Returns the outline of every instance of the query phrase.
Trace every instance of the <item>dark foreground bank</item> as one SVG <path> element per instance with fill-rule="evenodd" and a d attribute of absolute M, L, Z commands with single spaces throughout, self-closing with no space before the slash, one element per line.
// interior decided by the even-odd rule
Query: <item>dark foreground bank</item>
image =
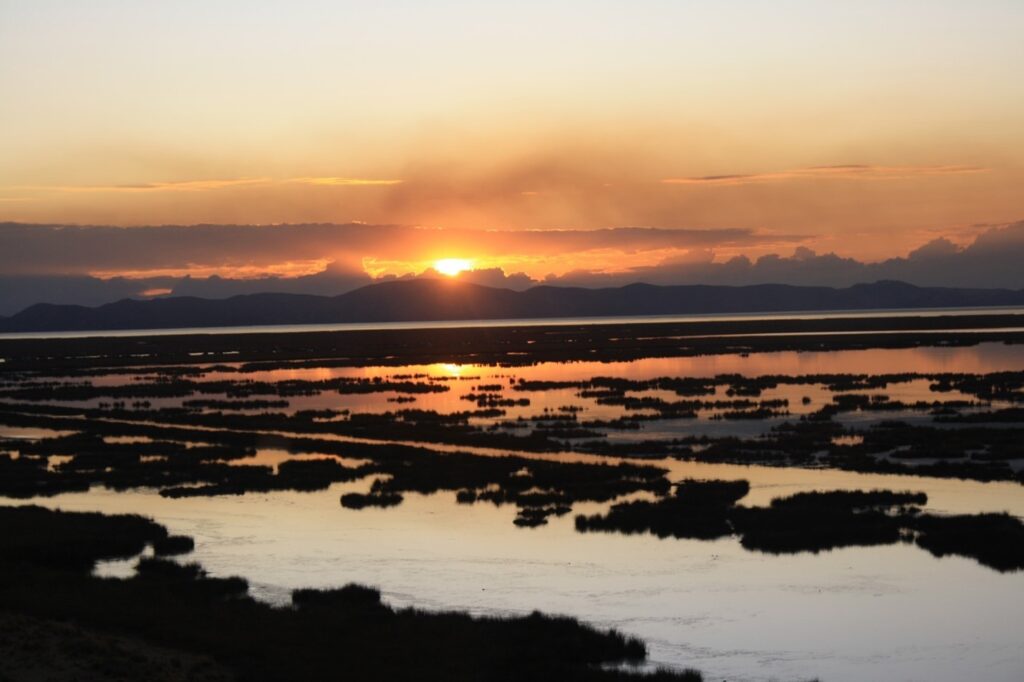
<path fill-rule="evenodd" d="M 411 609 L 396 610 L 382 603 L 377 590 L 352 584 L 336 590 L 297 590 L 289 608 L 275 608 L 251 599 L 245 579 L 208 577 L 198 565 L 184 565 L 159 556 L 140 559 L 136 576 L 126 580 L 94 577 L 92 570 L 98 560 L 137 556 L 149 545 L 169 554 L 189 547 L 187 540 L 168 540 L 167 529 L 143 517 L 57 512 L 35 507 L 0 507 L 0 626 L 21 634 L 4 640 L 0 662 L 1 680 L 57 679 L 106 680 L 153 674 L 153 679 L 324 680 L 680 680 L 694 682 L 703 678 L 695 671 L 642 673 L 628 666 L 645 661 L 645 644 L 612 631 L 600 631 L 568 618 L 534 614 L 515 618 L 475 617 L 460 613 L 426 613 Z M 37 634 L 28 640 L 23 627 Z"/>

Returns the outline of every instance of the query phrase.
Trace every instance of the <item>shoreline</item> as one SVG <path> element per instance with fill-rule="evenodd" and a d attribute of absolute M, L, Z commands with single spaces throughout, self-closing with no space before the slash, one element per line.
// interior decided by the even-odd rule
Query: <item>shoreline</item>
<path fill-rule="evenodd" d="M 1024 343 L 1024 314 L 763 320 L 509 327 L 484 327 L 284 333 L 201 334 L 34 339 L 0 339 L 0 373 L 22 370 L 208 363 L 330 361 L 336 366 L 427 364 L 437 362 L 497 363 L 519 365 L 548 361 L 617 361 L 643 358 L 783 351 L 818 351 L 946 345 L 972 345 L 983 342 Z"/>
<path fill-rule="evenodd" d="M 1024 306 L 973 306 L 964 307 L 795 309 L 791 310 L 702 313 L 633 315 L 625 314 L 587 316 L 495 317 L 467 318 L 431 318 L 389 321 L 364 321 L 298 324 L 291 323 L 224 326 L 208 325 L 189 327 L 100 327 L 93 329 L 62 329 L 0 332 L 0 340 L 98 338 L 237 334 L 327 333 L 357 331 L 391 331 L 484 328 L 513 328 L 530 327 L 713 323 L 734 322 L 765 322 L 795 320 L 868 319 L 922 317 L 1024 315 Z"/>

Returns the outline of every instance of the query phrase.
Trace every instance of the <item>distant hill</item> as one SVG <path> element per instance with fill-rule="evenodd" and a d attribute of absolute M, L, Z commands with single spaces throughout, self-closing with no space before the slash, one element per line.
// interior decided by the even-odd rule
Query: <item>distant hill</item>
<path fill-rule="evenodd" d="M 92 308 L 82 306 L 38 304 L 0 321 L 0 332 L 78 331 L 371 322 L 468 320 L 646 315 L 667 315 L 993 306 L 1024 305 L 1024 291 L 997 289 L 924 288 L 890 280 L 840 289 L 782 285 L 724 286 L 657 286 L 638 283 L 618 288 L 597 289 L 539 286 L 520 292 L 446 280 L 420 279 L 373 284 L 336 297 L 282 294 L 252 294 L 217 300 L 183 297 L 121 301 Z"/>

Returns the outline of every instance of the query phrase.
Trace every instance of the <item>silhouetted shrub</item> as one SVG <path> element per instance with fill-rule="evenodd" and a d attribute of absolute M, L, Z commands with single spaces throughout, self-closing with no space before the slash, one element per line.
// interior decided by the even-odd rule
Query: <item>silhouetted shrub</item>
<path fill-rule="evenodd" d="M 403 496 L 396 493 L 377 492 L 368 494 L 356 493 L 348 493 L 341 496 L 340 500 L 343 507 L 354 509 L 362 509 L 366 507 L 389 507 L 399 505 L 403 500 Z"/>
<path fill-rule="evenodd" d="M 127 580 L 97 578 L 90 574 L 91 559 L 108 556 L 101 544 L 114 533 L 134 532 L 136 549 L 155 539 L 167 536 L 166 529 L 140 518 L 52 512 L 41 508 L 0 508 L 0 609 L 43 619 L 72 621 L 85 630 L 128 632 L 144 641 L 186 652 L 203 653 L 236 673 L 238 679 L 256 682 L 345 679 L 360 682 L 415 679 L 430 682 L 465 680 L 556 680 L 600 682 L 642 680 L 699 682 L 698 673 L 660 671 L 651 676 L 612 666 L 642 662 L 647 654 L 643 642 L 614 631 L 598 631 L 570 618 L 531 614 L 525 617 L 472 617 L 464 613 L 397 610 L 382 604 L 377 589 L 351 585 L 335 590 L 297 590 L 293 595 L 293 607 L 276 608 L 248 597 L 246 581 L 236 578 L 211 578 L 198 566 L 152 558 L 140 559 L 136 576 Z M 71 538 L 82 533 L 89 543 L 67 545 L 52 542 Z M 30 527 L 50 534 L 24 532 Z"/>
<path fill-rule="evenodd" d="M 195 543 L 191 537 L 185 536 L 169 536 L 155 541 L 153 544 L 154 551 L 157 556 L 168 556 L 188 553 L 194 550 Z"/>
<path fill-rule="evenodd" d="M 934 516 L 922 515 L 913 520 L 910 527 L 917 531 L 915 542 L 936 556 L 957 555 L 973 558 L 983 564 L 1000 571 L 1024 570 L 1024 524 L 1016 517 L 1003 513 L 991 514 L 945 516 Z"/>

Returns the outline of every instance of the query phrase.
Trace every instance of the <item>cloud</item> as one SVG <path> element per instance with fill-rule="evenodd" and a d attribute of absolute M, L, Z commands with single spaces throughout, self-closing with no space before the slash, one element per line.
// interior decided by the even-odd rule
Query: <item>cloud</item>
<path fill-rule="evenodd" d="M 990 172 L 989 168 L 961 165 L 915 166 L 891 166 L 849 164 L 843 165 L 815 166 L 782 171 L 750 174 L 737 174 L 671 178 L 662 179 L 661 184 L 674 185 L 719 186 L 734 186 L 768 182 L 811 179 L 858 180 L 896 180 L 936 176 L 975 174 Z"/>
<path fill-rule="evenodd" d="M 920 247 L 910 252 L 908 256 L 908 260 L 920 260 L 941 257 L 951 256 L 959 252 L 960 248 L 950 240 L 944 237 L 940 237 L 926 243 Z"/>
<path fill-rule="evenodd" d="M 459 273 L 458 277 L 460 281 L 492 287 L 509 289 L 521 291 L 542 283 L 521 272 L 507 275 L 501 268 L 470 269 Z M 429 268 L 415 277 L 433 279 L 450 279 L 450 277 L 439 272 L 433 268 Z"/>
<path fill-rule="evenodd" d="M 703 284 L 744 285 L 774 283 L 809 286 L 844 287 L 859 283 L 883 280 L 898 280 L 921 286 L 1024 289 L 1024 221 L 982 231 L 971 244 L 961 248 L 946 238 L 937 238 L 912 251 L 907 257 L 892 258 L 876 263 L 868 263 L 830 253 L 820 255 L 801 245 L 788 257 L 772 254 L 753 260 L 740 255 L 723 262 L 702 262 L 690 263 L 674 260 L 613 274 L 597 272 L 577 271 L 546 279 L 549 284 L 593 287 L 618 286 L 636 282 L 668 285 L 677 284 Z"/>
<path fill-rule="evenodd" d="M 213 225 L 126 227 L 53 225 L 0 223 L 0 274 L 73 274 L 130 272 L 140 277 L 148 271 L 171 274 L 175 271 L 237 271 L 248 277 L 278 266 L 339 262 L 361 270 L 364 259 L 412 263 L 447 257 L 468 257 L 486 259 L 535 258 L 569 258 L 585 252 L 607 252 L 610 259 L 620 254 L 665 250 L 704 249 L 800 242 L 802 236 L 767 234 L 748 229 L 670 229 L 632 227 L 591 230 L 488 230 L 431 228 L 397 225 L 342 224 L 258 225 Z M 297 269 L 290 266 L 281 272 Z"/>
<path fill-rule="evenodd" d="M 804 246 L 797 246 L 790 257 L 772 254 L 753 260 L 743 255 L 715 262 L 713 249 L 698 246 L 674 254 L 653 265 L 613 273 L 576 270 L 542 280 L 547 285 L 610 287 L 639 282 L 667 285 L 686 284 L 747 285 L 765 283 L 842 287 L 884 279 L 899 280 L 922 286 L 941 286 L 1024 289 L 1024 222 L 989 228 L 964 248 L 941 236 L 903 256 L 872 264 L 831 254 L 819 254 Z M 158 275 L 133 279 L 121 277 L 105 279 L 78 274 L 29 274 L 0 271 L 0 315 L 10 315 L 36 302 L 97 305 L 129 297 L 143 297 L 170 291 L 170 295 L 215 298 L 263 292 L 274 292 L 336 295 L 372 283 L 372 279 L 355 260 L 339 258 L 320 272 L 295 277 L 267 276 L 234 279 L 213 275 L 203 277 Z M 85 228 L 0 225 L 0 264 L 7 268 L 12 260 L 5 256 L 19 230 L 32 229 L 59 242 L 60 235 L 86 233 L 101 246 L 114 229 L 144 241 L 160 234 L 159 228 Z M 262 233 L 262 247 L 283 247 L 300 230 L 346 233 L 344 229 L 379 230 L 378 238 L 388 241 L 417 231 L 413 228 L 390 226 L 285 226 L 284 231 Z M 499 267 L 468 270 L 459 275 L 460 280 L 495 287 L 523 290 L 541 282 L 522 273 L 507 274 Z M 192 230 L 208 235 L 199 242 L 204 249 L 230 243 L 254 228 L 234 226 L 200 226 L 192 228 L 170 228 L 175 238 L 166 242 L 168 249 Z M 443 277 L 429 268 L 406 277 Z M 125 246 L 114 241 L 112 255 Z M 209 232 L 219 236 L 222 241 L 210 242 Z M 659 234 L 651 244 L 669 238 Z M 24 247 L 19 255 L 31 262 Z M 692 235 L 675 236 L 685 242 Z M 619 238 L 635 234 L 627 230 Z M 84 242 L 72 240 L 80 249 Z M 158 230 L 146 237 L 145 230 Z M 278 235 L 267 241 L 266 234 Z"/>
<path fill-rule="evenodd" d="M 434 135 L 426 142 L 409 142 L 400 155 L 381 165 L 366 165 L 357 154 L 328 158 L 303 169 L 282 158 L 274 163 L 237 170 L 239 166 L 202 164 L 193 159 L 109 165 L 109 172 L 130 173 L 105 181 L 86 176 L 89 186 L 38 176 L 32 192 L 0 187 L 0 195 L 35 196 L 39 201 L 3 204 L 0 218 L 25 222 L 124 225 L 153 224 L 350 223 L 422 225 L 449 228 L 515 230 L 575 230 L 630 225 L 683 228 L 695 225 L 712 228 L 755 227 L 780 233 L 827 233 L 836 236 L 868 230 L 886 230 L 888 247 L 878 241 L 854 242 L 858 257 L 876 258 L 904 252 L 917 243 L 913 232 L 925 225 L 967 224 L 981 220 L 1004 222 L 1020 215 L 1018 169 L 1003 166 L 933 165 L 898 165 L 764 166 L 765 172 L 710 175 L 699 170 L 732 157 L 697 145 L 684 157 L 671 153 L 659 135 L 593 138 L 590 131 L 552 135 L 540 144 L 535 140 L 480 138 L 461 130 L 445 140 L 443 154 Z M 75 167 L 60 168 L 53 173 L 75 173 Z M 773 248 L 787 248 L 782 239 Z"/>
<path fill-rule="evenodd" d="M 229 188 L 260 185 L 272 182 L 270 178 L 238 178 L 234 179 L 219 179 L 176 181 L 110 185 L 42 185 L 20 186 L 22 190 L 67 192 L 80 193 L 103 192 L 184 192 L 207 191 Z"/>
<path fill-rule="evenodd" d="M 298 177 L 281 180 L 268 177 L 219 179 L 207 179 L 104 185 L 23 185 L 5 188 L 26 191 L 85 193 L 129 192 L 133 193 L 164 192 L 201 192 L 246 187 L 275 186 L 291 184 L 336 187 L 359 187 L 388 186 L 400 184 L 403 180 L 327 176 L 329 177 Z"/>
<path fill-rule="evenodd" d="M 317 186 L 344 187 L 387 186 L 398 185 L 404 181 L 397 179 L 375 179 L 344 177 L 302 177 L 298 178 L 292 178 L 286 182 L 306 184 Z"/>

